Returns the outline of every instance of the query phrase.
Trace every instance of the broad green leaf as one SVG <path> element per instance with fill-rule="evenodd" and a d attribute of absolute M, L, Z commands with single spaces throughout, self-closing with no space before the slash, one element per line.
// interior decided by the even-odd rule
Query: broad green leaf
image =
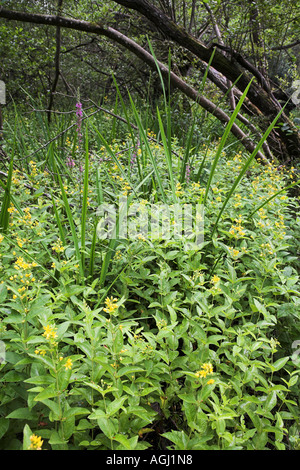
<path fill-rule="evenodd" d="M 98 419 L 97 420 L 98 425 L 103 433 L 110 439 L 114 438 L 115 434 L 117 434 L 117 421 L 110 418 L 103 417 Z"/>
<path fill-rule="evenodd" d="M 6 418 L 12 419 L 27 420 L 32 420 L 37 419 L 38 415 L 38 413 L 33 410 L 29 410 L 28 408 L 18 408 L 7 415 Z"/>
<path fill-rule="evenodd" d="M 108 405 L 106 412 L 106 416 L 110 417 L 112 416 L 121 408 L 128 397 L 126 396 L 125 396 L 116 399 Z"/>
<path fill-rule="evenodd" d="M 269 364 L 269 368 L 270 367 L 272 371 L 277 371 L 281 369 L 287 362 L 290 358 L 289 356 L 278 359 L 276 362 L 272 363 L 274 364 Z"/>
<path fill-rule="evenodd" d="M 24 427 L 23 432 L 23 450 L 29 450 L 31 443 L 30 437 L 33 433 L 28 424 L 27 423 Z"/>
<path fill-rule="evenodd" d="M 175 444 L 175 450 L 186 450 L 188 447 L 189 437 L 182 431 L 176 431 L 172 430 L 174 431 L 162 433 L 164 434 L 161 435 Z"/>
<path fill-rule="evenodd" d="M 1 417 L 0 420 L 0 439 L 4 436 L 7 431 L 9 427 L 9 419 L 8 421 L 5 417 Z"/>
<path fill-rule="evenodd" d="M 271 391 L 273 392 L 269 393 L 265 402 L 264 407 L 267 411 L 270 411 L 276 406 L 277 402 L 277 396 L 276 391 Z"/>

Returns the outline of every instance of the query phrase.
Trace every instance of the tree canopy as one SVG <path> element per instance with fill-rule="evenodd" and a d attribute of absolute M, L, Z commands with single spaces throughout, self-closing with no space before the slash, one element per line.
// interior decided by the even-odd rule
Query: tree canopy
<path fill-rule="evenodd" d="M 265 158 L 276 158 L 283 162 L 295 162 L 299 155 L 300 143 L 299 132 L 293 121 L 297 108 L 293 95 L 300 67 L 297 53 L 300 47 L 299 35 L 300 13 L 297 1 L 268 2 L 264 0 L 250 1 L 216 1 L 174 0 L 170 1 L 126 0 L 99 2 L 69 2 L 62 0 L 52 2 L 24 0 L 0 3 L 1 77 L 8 85 L 11 98 L 20 97 L 21 87 L 29 93 L 40 97 L 50 112 L 55 102 L 55 92 L 74 96 L 79 88 L 81 95 L 102 102 L 110 98 L 114 99 L 115 91 L 112 73 L 116 78 L 121 90 L 128 90 L 143 99 L 149 97 L 154 104 L 162 91 L 157 70 L 158 65 L 168 85 L 169 61 L 171 70 L 170 81 L 172 95 L 178 91 L 224 123 L 228 122 L 241 95 L 250 84 L 245 101 L 238 115 L 239 125 L 235 124 L 231 130 L 249 151 L 281 111 L 276 128 L 271 133 L 264 147 Z M 201 91 L 201 82 L 206 72 L 208 80 L 205 89 Z"/>

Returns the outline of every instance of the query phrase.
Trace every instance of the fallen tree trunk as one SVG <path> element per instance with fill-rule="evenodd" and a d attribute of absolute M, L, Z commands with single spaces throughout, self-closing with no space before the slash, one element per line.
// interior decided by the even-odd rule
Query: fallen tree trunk
<path fill-rule="evenodd" d="M 167 37 L 182 47 L 190 51 L 201 60 L 208 63 L 212 54 L 212 48 L 207 46 L 202 42 L 194 37 L 186 30 L 179 26 L 162 11 L 157 8 L 146 0 L 113 0 L 118 4 L 138 12 L 149 20 Z M 269 141 L 270 146 L 280 161 L 295 161 L 299 159 L 300 147 L 300 135 L 297 129 L 285 113 L 282 113 L 278 121 L 276 131 L 273 131 Z M 237 56 L 231 55 L 230 59 L 226 57 L 220 52 L 216 51 L 211 65 L 219 72 L 232 82 L 236 82 L 236 87 L 244 92 L 250 81 L 249 70 L 245 70 L 244 66 L 249 64 L 241 55 Z M 270 91 L 265 85 L 265 81 L 261 84 L 259 81 L 252 83 L 248 93 L 248 99 L 260 110 L 264 117 L 260 124 L 261 130 L 265 131 L 281 109 L 280 103 L 275 99 Z M 251 73 L 257 72 L 252 65 Z"/>
<path fill-rule="evenodd" d="M 0 17 L 18 21 L 62 27 L 99 35 L 105 36 L 125 47 L 136 55 L 152 68 L 156 70 L 156 63 L 153 56 L 135 42 L 120 32 L 110 27 L 104 27 L 99 24 L 51 15 L 45 15 L 22 12 L 13 11 L 0 8 Z M 212 114 L 223 123 L 227 124 L 231 118 L 225 112 L 199 93 L 174 73 L 170 71 L 170 78 L 172 85 L 178 89 L 191 99 L 196 102 L 207 111 Z M 231 128 L 231 133 L 240 141 L 247 151 L 252 152 L 255 148 L 255 144 L 240 128 L 235 122 Z M 163 76 L 167 78 L 169 75 L 169 70 L 162 62 L 157 62 Z M 258 152 L 257 155 L 262 161 L 268 161 L 262 152 Z"/>

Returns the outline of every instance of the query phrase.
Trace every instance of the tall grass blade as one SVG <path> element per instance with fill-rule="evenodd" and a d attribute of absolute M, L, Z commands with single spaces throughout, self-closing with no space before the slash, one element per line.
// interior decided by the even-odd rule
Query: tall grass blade
<path fill-rule="evenodd" d="M 163 200 L 166 204 L 166 197 L 165 192 L 163 186 L 163 184 L 158 167 L 150 146 L 149 143 L 146 133 L 143 127 L 135 106 L 130 94 L 129 95 L 129 96 L 132 108 L 134 115 L 139 131 L 141 139 L 143 142 L 150 158 L 152 165 L 160 191 Z"/>
<path fill-rule="evenodd" d="M 84 271 L 85 261 L 85 251 L 86 229 L 87 215 L 88 203 L 88 199 L 89 177 L 89 152 L 88 131 L 88 127 L 86 124 L 85 141 L 85 159 L 84 178 L 83 199 L 82 203 L 81 226 L 81 260 L 82 268 Z"/>
<path fill-rule="evenodd" d="M 209 176 L 204 197 L 204 204 L 206 203 L 211 184 L 213 179 L 218 162 L 227 139 L 233 124 L 245 98 L 250 87 L 252 83 L 253 79 L 252 79 L 246 88 L 244 92 L 236 106 L 232 115 L 227 125 L 223 134 L 215 157 L 212 166 Z"/>
<path fill-rule="evenodd" d="M 62 198 L 67 215 L 71 231 L 72 238 L 74 246 L 77 261 L 79 264 L 80 270 L 80 274 L 81 278 L 84 278 L 84 268 L 82 264 L 78 238 L 76 231 L 75 225 L 73 220 L 73 216 L 71 211 L 66 193 L 61 178 L 61 177 L 58 173 L 58 178 L 61 191 Z"/>
<path fill-rule="evenodd" d="M 175 188 L 173 173 L 172 159 L 172 155 L 170 151 L 170 147 L 167 141 L 164 128 L 159 110 L 157 107 L 157 112 L 159 124 L 160 131 L 161 133 L 161 137 L 163 144 L 165 152 L 166 157 L 169 176 L 173 197 L 173 202 L 176 203 L 177 197 L 176 199 Z"/>
<path fill-rule="evenodd" d="M 127 213 L 129 207 L 135 195 L 133 193 L 127 198 L 126 203 L 124 203 L 120 211 L 120 206 L 116 219 L 116 226 L 114 230 L 114 238 L 111 238 L 107 248 L 107 252 L 105 253 L 104 258 L 102 264 L 100 275 L 100 288 L 104 285 L 106 278 L 110 262 L 115 252 L 116 247 L 119 242 L 119 238 L 120 228 L 123 222 L 124 218 Z M 153 174 L 154 170 L 152 170 L 139 184 L 136 189 L 137 192 Z"/>
<path fill-rule="evenodd" d="M 280 112 L 279 112 L 262 137 L 254 150 L 250 156 L 247 160 L 235 181 L 228 194 L 227 195 L 225 200 L 218 215 L 217 219 L 211 232 L 211 238 L 216 230 L 217 226 L 222 214 L 230 199 L 233 193 L 238 185 L 251 164 L 256 155 L 261 148 L 263 144 L 274 127 L 277 121 L 284 110 L 284 106 Z"/>
<path fill-rule="evenodd" d="M 51 194 L 52 199 L 52 203 L 54 211 L 55 216 L 59 230 L 60 236 L 60 238 L 64 246 L 66 245 L 65 233 L 61 221 L 58 211 L 57 206 L 56 208 L 55 200 L 53 194 Z"/>
<path fill-rule="evenodd" d="M 4 189 L 4 193 L 2 203 L 0 215 L 0 229 L 5 233 L 6 233 L 9 226 L 9 214 L 8 210 L 10 206 L 11 198 L 11 185 L 13 170 L 13 158 L 12 156 L 10 163 L 7 178 L 6 184 Z"/>
<path fill-rule="evenodd" d="M 297 185 L 300 185 L 300 180 L 297 180 L 297 181 L 285 187 L 274 194 L 252 211 L 252 212 L 246 217 L 250 219 L 253 215 L 263 207 L 268 204 L 271 200 L 275 198 L 280 194 Z"/>

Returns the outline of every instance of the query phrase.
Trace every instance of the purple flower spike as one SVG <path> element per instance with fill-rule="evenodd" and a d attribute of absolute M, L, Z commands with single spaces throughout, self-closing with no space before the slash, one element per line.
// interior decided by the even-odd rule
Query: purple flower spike
<path fill-rule="evenodd" d="M 75 165 L 75 161 L 70 157 L 68 157 L 66 164 L 69 168 L 73 168 Z"/>
<path fill-rule="evenodd" d="M 186 166 L 186 183 L 188 183 L 190 178 L 190 166 L 188 163 Z"/>

